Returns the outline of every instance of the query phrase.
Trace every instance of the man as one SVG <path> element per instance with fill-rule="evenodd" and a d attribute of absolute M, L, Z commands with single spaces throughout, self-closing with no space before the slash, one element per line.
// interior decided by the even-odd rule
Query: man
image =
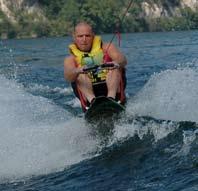
<path fill-rule="evenodd" d="M 74 30 L 73 37 L 74 43 L 69 46 L 69 48 L 71 55 L 64 60 L 64 75 L 65 79 L 71 82 L 75 95 L 80 99 L 83 110 L 86 111 L 86 106 L 90 104 L 94 99 L 96 97 L 101 95 L 109 97 L 113 99 L 120 100 L 123 104 L 125 100 L 124 90 L 125 84 L 125 76 L 123 76 L 124 67 L 127 63 L 125 56 L 111 43 L 102 43 L 101 38 L 95 35 L 92 28 L 87 22 L 82 22 L 77 24 Z M 100 65 L 106 63 L 106 64 L 110 63 L 115 65 L 107 70 L 98 71 L 92 72 L 85 72 L 84 69 L 90 65 Z M 122 94 L 122 98 L 120 99 L 118 94 Z"/>

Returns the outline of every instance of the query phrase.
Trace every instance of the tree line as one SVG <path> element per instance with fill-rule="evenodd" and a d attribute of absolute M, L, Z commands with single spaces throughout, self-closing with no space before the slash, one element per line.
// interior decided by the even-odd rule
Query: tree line
<path fill-rule="evenodd" d="M 135 32 L 158 31 L 183 30 L 196 29 L 198 28 L 198 11 L 193 12 L 190 8 L 184 8 L 180 10 L 181 16 L 164 17 L 156 18 L 151 18 L 149 19 L 142 15 L 143 12 L 141 4 L 144 0 L 134 0 L 131 7 L 128 11 L 124 20 L 122 19 L 130 0 L 105 0 L 101 1 L 97 0 L 47 0 L 38 0 L 39 5 L 43 11 L 43 15 L 33 13 L 33 14 L 23 11 L 15 11 L 16 18 L 17 22 L 13 23 L 9 21 L 7 17 L 0 10 L 0 33 L 1 37 L 14 38 L 34 37 L 51 36 L 65 36 L 71 33 L 76 23 L 80 21 L 85 21 L 89 22 L 97 33 L 111 33 L 117 30 L 121 32 Z M 161 3 L 165 8 L 170 6 L 177 6 L 180 4 L 180 0 L 149 0 L 150 3 Z"/>

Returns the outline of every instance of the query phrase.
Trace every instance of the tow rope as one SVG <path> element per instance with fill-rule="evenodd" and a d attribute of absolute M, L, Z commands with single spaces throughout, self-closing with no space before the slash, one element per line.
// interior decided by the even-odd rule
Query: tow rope
<path fill-rule="evenodd" d="M 106 55 L 107 53 L 107 52 L 115 37 L 116 36 L 117 36 L 119 48 L 121 44 L 121 36 L 119 28 L 120 28 L 120 24 L 121 26 L 123 22 L 125 17 L 126 17 L 128 11 L 132 5 L 133 1 L 134 0 L 131 0 L 128 5 L 127 8 L 124 13 L 121 19 L 120 18 L 120 22 L 116 24 L 116 30 L 112 37 L 112 38 L 105 52 Z"/>

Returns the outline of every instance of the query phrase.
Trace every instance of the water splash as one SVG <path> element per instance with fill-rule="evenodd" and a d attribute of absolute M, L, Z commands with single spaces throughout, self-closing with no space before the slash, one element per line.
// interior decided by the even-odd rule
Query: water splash
<path fill-rule="evenodd" d="M 70 115 L 70 113 L 58 106 L 48 99 L 38 96 L 34 96 L 26 92 L 22 86 L 14 81 L 0 76 L 0 109 L 0 156 L 1 163 L 0 168 L 0 181 L 20 179 L 22 177 L 49 173 L 62 170 L 67 167 L 88 157 L 90 153 L 97 148 L 97 140 L 90 136 L 89 135 L 89 130 L 86 126 L 84 120 L 81 118 L 75 118 Z"/>
<path fill-rule="evenodd" d="M 177 156 L 185 156 L 189 154 L 190 150 L 192 147 L 192 145 L 196 139 L 198 132 L 198 128 L 197 130 L 193 130 L 195 131 L 191 130 L 183 131 L 183 145 L 181 149 L 181 150 L 178 151 Z"/>
<path fill-rule="evenodd" d="M 183 69 L 167 70 L 153 75 L 141 91 L 137 95 L 136 97 L 129 101 L 129 103 L 127 106 L 127 111 L 135 115 L 151 116 L 158 119 L 163 119 L 177 121 L 193 121 L 198 122 L 198 87 L 198 71 L 192 68 L 181 68 Z"/>
<path fill-rule="evenodd" d="M 28 87 L 28 91 L 33 92 L 31 93 L 37 92 L 41 94 L 48 94 L 55 93 L 60 94 L 66 96 L 72 94 L 73 92 L 71 87 L 67 88 L 62 88 L 58 87 L 52 88 L 48 86 L 45 86 L 41 84 L 29 84 Z"/>
<path fill-rule="evenodd" d="M 178 125 L 177 123 L 171 121 L 161 120 L 156 120 L 151 118 L 143 117 L 139 117 L 131 116 L 131 120 L 128 122 L 117 124 L 115 127 L 114 133 L 114 137 L 116 140 L 120 140 L 124 139 L 128 137 L 132 137 L 135 135 L 136 135 L 141 139 L 143 139 L 145 135 L 150 134 L 152 134 L 154 138 L 155 143 L 156 142 L 161 139 L 162 139 L 172 132 L 177 129 Z"/>
<path fill-rule="evenodd" d="M 88 153 L 96 149 L 97 145 L 96 144 L 97 142 L 90 137 L 88 131 L 81 121 L 72 120 L 69 123 L 59 124 L 55 126 L 27 127 L 16 127 L 4 129 L 0 129 L 1 136 L 0 143 L 0 148 L 1 152 L 0 157 L 1 162 L 0 171 L 0 179 L 1 181 L 17 179 L 24 177 L 35 175 L 46 174 L 62 170 L 70 165 L 77 163 L 84 159 L 89 157 Z M 81 122 L 81 126 L 79 125 Z"/>

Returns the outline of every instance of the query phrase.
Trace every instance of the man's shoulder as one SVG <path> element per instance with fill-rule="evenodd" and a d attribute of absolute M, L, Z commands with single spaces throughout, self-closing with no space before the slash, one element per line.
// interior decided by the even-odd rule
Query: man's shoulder
<path fill-rule="evenodd" d="M 64 63 L 74 63 L 75 61 L 75 57 L 72 55 L 70 55 L 66 57 L 65 56 Z"/>
<path fill-rule="evenodd" d="M 65 60 L 74 60 L 75 57 L 73 55 L 69 55 L 65 57 Z"/>
<path fill-rule="evenodd" d="M 112 43 L 108 42 L 104 42 L 102 45 L 102 49 L 104 50 L 109 49 L 113 47 L 114 47 L 116 46 Z"/>

